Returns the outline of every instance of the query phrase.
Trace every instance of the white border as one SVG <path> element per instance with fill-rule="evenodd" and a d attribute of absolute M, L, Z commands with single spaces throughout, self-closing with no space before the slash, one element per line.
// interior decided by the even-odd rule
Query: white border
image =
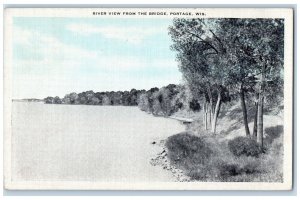
<path fill-rule="evenodd" d="M 284 183 L 269 183 L 253 182 L 249 183 L 229 182 L 225 183 L 215 182 L 193 182 L 183 183 L 179 182 L 161 183 L 126 183 L 90 182 L 43 182 L 12 182 L 11 179 L 11 90 L 11 79 L 12 45 L 12 39 L 11 34 L 12 30 L 12 17 L 16 16 L 33 17 L 103 17 L 105 16 L 95 16 L 91 15 L 92 11 L 108 10 L 129 11 L 149 11 L 149 8 L 132 8 L 113 9 L 89 8 L 81 9 L 75 8 L 69 9 L 63 8 L 21 9 L 17 9 L 9 8 L 4 11 L 5 16 L 4 45 L 4 114 L 5 112 L 4 121 L 4 185 L 6 189 L 45 189 L 96 190 L 189 190 L 290 190 L 292 186 L 292 127 L 293 123 L 292 119 L 292 106 L 293 98 L 292 94 L 293 68 L 293 9 L 280 9 L 276 8 L 266 9 L 224 8 L 186 9 L 172 8 L 171 11 L 180 11 L 187 10 L 192 12 L 197 11 L 205 12 L 207 18 L 221 17 L 222 18 L 285 18 L 285 55 L 284 62 L 285 66 L 284 75 L 284 129 Z M 138 18 L 165 18 L 171 16 L 138 16 Z M 154 11 L 167 11 L 171 9 L 150 8 Z M 121 17 L 136 18 L 137 16 L 122 16 Z M 109 16 L 110 17 L 120 17 L 120 16 Z"/>

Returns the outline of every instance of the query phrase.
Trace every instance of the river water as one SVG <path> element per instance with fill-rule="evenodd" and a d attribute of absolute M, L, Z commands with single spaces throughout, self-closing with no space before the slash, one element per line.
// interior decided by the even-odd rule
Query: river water
<path fill-rule="evenodd" d="M 13 102 L 12 109 L 12 179 L 16 181 L 77 181 L 132 182 L 175 181 L 169 171 L 161 169 L 159 166 L 152 166 L 149 161 L 158 152 L 152 143 L 153 141 L 157 142 L 179 132 L 183 131 L 186 128 L 176 120 L 160 117 L 156 117 L 141 111 L 136 107 L 114 106 L 61 105 L 55 105 L 32 102 Z"/>

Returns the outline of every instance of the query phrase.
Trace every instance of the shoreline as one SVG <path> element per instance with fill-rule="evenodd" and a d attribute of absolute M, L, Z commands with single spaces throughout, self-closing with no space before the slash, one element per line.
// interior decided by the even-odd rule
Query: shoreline
<path fill-rule="evenodd" d="M 154 167 L 159 167 L 166 171 L 172 172 L 171 173 L 174 178 L 175 178 L 176 182 L 189 182 L 191 181 L 189 177 L 184 174 L 183 170 L 179 169 L 170 163 L 170 161 L 167 156 L 168 154 L 167 150 L 165 146 L 165 138 L 164 140 L 160 140 L 159 143 L 151 144 L 154 145 L 160 149 L 158 154 L 157 152 L 150 160 L 150 164 Z"/>
<path fill-rule="evenodd" d="M 167 149 L 165 145 L 165 140 L 166 142 L 167 138 L 161 138 L 157 140 L 159 141 L 154 141 L 149 144 L 154 148 L 155 148 L 159 149 L 157 153 L 150 159 L 150 164 L 154 167 L 159 167 L 166 171 L 172 172 L 171 173 L 174 178 L 175 178 L 176 182 L 191 182 L 191 181 L 190 177 L 186 176 L 182 170 L 172 165 L 168 157 L 168 154 Z M 172 115 L 170 116 L 161 116 L 146 112 L 146 113 L 151 115 L 155 117 L 161 117 L 170 119 L 175 120 L 184 126 L 186 131 L 188 129 L 188 125 L 192 123 L 194 121 L 193 119 L 177 117 Z M 192 122 L 185 124 L 183 120 L 183 119 Z M 171 135 L 174 135 L 179 133 L 175 133 Z"/>

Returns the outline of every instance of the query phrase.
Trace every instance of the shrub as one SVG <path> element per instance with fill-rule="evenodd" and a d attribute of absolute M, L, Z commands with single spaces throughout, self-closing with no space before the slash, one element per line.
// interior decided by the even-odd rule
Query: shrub
<path fill-rule="evenodd" d="M 193 99 L 190 103 L 189 101 L 189 106 L 192 111 L 199 111 L 201 107 L 200 106 L 199 102 L 197 100 Z"/>
<path fill-rule="evenodd" d="M 244 173 L 248 174 L 252 174 L 260 172 L 259 168 L 259 164 L 257 160 L 256 162 L 254 161 L 252 162 L 250 162 L 243 167 L 242 169 Z"/>
<path fill-rule="evenodd" d="M 171 161 L 171 162 L 175 163 L 180 166 L 188 169 L 195 165 L 204 164 L 208 161 L 212 153 L 211 149 L 208 146 L 205 142 L 204 139 L 190 134 L 186 132 L 184 132 L 172 136 L 168 138 L 166 142 L 166 146 L 168 150 L 168 156 Z"/>
<path fill-rule="evenodd" d="M 258 157 L 261 152 L 261 150 L 257 142 L 249 138 L 245 137 L 238 137 L 234 139 L 229 141 L 228 144 L 229 149 L 235 156 L 239 156 L 244 155 L 249 156 Z"/>
<path fill-rule="evenodd" d="M 261 150 L 258 144 L 249 138 L 243 137 L 238 137 L 229 141 L 217 139 L 206 135 L 200 137 L 184 132 L 168 138 L 165 144 L 168 152 L 168 157 L 173 165 L 183 170 L 184 174 L 188 176 L 191 180 L 217 182 L 215 181 L 238 182 L 267 181 L 271 180 L 275 182 L 282 181 L 282 161 L 277 161 L 282 159 L 282 149 L 277 153 L 272 149 L 260 156 Z"/>
<path fill-rule="evenodd" d="M 190 180 L 211 180 L 214 173 L 214 169 L 208 165 L 196 165 L 191 167 L 186 171 L 186 175 L 192 179 Z"/>
<path fill-rule="evenodd" d="M 221 180 L 225 180 L 229 177 L 234 176 L 241 174 L 242 170 L 237 164 L 232 164 L 224 163 L 219 166 L 219 171 Z"/>

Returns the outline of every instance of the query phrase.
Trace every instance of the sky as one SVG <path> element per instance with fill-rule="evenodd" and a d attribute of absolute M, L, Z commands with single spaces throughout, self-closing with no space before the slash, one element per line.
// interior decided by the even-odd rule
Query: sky
<path fill-rule="evenodd" d="M 172 23 L 171 19 L 147 19 L 75 18 L 65 18 L 53 17 L 49 18 L 27 17 L 14 17 L 13 22 L 13 66 L 12 70 L 13 84 L 13 99 L 32 98 L 44 98 L 48 96 L 58 96 L 62 97 L 66 94 L 73 92 L 80 92 L 90 90 L 97 91 L 112 91 L 136 89 L 149 89 L 153 87 L 161 87 L 173 83 L 181 83 L 181 74 L 175 61 L 176 53 L 170 50 L 172 42 L 167 29 Z"/>

